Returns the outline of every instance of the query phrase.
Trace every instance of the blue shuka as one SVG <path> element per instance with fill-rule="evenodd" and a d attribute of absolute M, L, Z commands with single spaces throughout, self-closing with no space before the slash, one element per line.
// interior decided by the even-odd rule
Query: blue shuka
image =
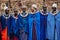
<path fill-rule="evenodd" d="M 7 31 L 8 35 L 11 33 L 11 16 L 9 15 L 7 19 L 4 14 L 3 16 L 2 14 L 1 18 L 1 22 L 2 28 L 3 31 L 7 26 L 8 30 L 7 29 L 8 33 Z"/>
<path fill-rule="evenodd" d="M 57 40 L 60 40 L 60 13 L 59 11 L 56 17 L 56 26 L 57 36 Z"/>
<path fill-rule="evenodd" d="M 11 18 L 11 26 L 12 30 L 11 28 L 13 35 L 14 33 L 13 38 L 14 36 L 19 39 L 16 40 L 20 40 L 20 31 L 22 24 L 20 24 L 20 20 L 18 15 L 17 18 L 13 15 Z"/>
<path fill-rule="evenodd" d="M 1 21 L 1 15 L 0 17 L 0 39 L 2 40 L 2 32 L 1 34 L 2 30 Z"/>
<path fill-rule="evenodd" d="M 11 26 L 14 33 L 15 35 L 21 28 L 22 24 L 20 24 L 20 20 L 18 15 L 17 18 L 13 16 L 11 18 Z"/>
<path fill-rule="evenodd" d="M 28 17 L 29 15 L 25 12 L 24 12 L 19 15 L 20 23 L 21 24 L 22 24 L 20 33 L 22 30 L 21 39 L 22 40 L 28 40 L 29 28 L 29 23 L 28 25 L 29 21 L 28 23 Z M 26 16 L 25 17 L 25 15 L 26 15 Z"/>
<path fill-rule="evenodd" d="M 0 34 L 2 30 L 1 21 L 1 15 L 0 17 Z"/>
<path fill-rule="evenodd" d="M 28 15 L 25 17 L 23 17 L 20 15 L 19 14 L 20 24 L 22 24 L 21 29 L 25 30 L 24 31 L 24 32 L 29 33 L 28 30 L 29 27 L 28 22 L 29 24 L 28 19 Z"/>
<path fill-rule="evenodd" d="M 35 28 L 36 32 L 37 40 L 40 40 L 40 12 L 36 12 L 35 14 L 29 14 L 29 40 L 32 40 L 33 35 L 32 37 L 33 29 L 33 25 L 35 19 L 35 25 L 36 23 Z"/>
<path fill-rule="evenodd" d="M 46 35 L 47 23 L 47 18 L 48 14 L 46 13 L 47 14 L 43 13 L 43 15 L 41 12 L 40 17 L 41 20 L 40 21 L 41 25 L 40 23 L 41 28 L 40 26 L 41 32 L 41 36 L 40 34 L 41 38 L 40 36 L 41 40 L 45 40 L 46 39 Z"/>
<path fill-rule="evenodd" d="M 49 13 L 47 19 L 47 38 L 50 40 L 60 40 L 60 30 L 59 32 L 60 28 L 60 13 L 59 11 L 56 15 L 52 15 L 52 13 Z"/>
<path fill-rule="evenodd" d="M 2 40 L 8 40 L 8 37 L 10 37 L 11 29 L 11 16 L 9 15 L 5 15 L 5 14 L 1 16 L 1 20 L 2 32 Z"/>

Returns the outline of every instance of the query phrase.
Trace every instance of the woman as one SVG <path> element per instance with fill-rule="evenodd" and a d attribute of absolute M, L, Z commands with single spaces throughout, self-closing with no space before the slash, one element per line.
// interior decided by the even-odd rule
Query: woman
<path fill-rule="evenodd" d="M 41 40 L 45 40 L 46 39 L 46 35 L 47 23 L 47 18 L 48 14 L 46 5 L 44 5 L 43 8 L 42 12 L 41 10 L 40 18 L 41 20 L 40 21 L 41 25 L 40 23 L 41 29 Z"/>
<path fill-rule="evenodd" d="M 29 40 L 40 40 L 40 13 L 41 12 L 37 11 L 37 5 L 35 4 L 33 4 L 31 9 L 31 13 L 29 15 Z"/>
<path fill-rule="evenodd" d="M 60 40 L 60 34 L 59 29 L 60 31 L 60 24 L 59 26 L 60 20 L 60 12 L 58 11 L 57 10 L 57 4 L 54 3 L 52 6 L 52 12 L 49 13 L 47 19 L 47 36 L 48 40 Z"/>
<path fill-rule="evenodd" d="M 20 34 L 21 40 L 28 40 L 28 33 L 29 35 L 28 28 L 29 28 L 28 21 L 28 17 L 27 6 L 23 5 L 21 9 L 22 9 L 22 13 L 21 11 L 19 17 L 21 22 L 20 23 L 20 24 L 24 25 L 20 27 L 22 27 L 20 31 L 21 36 Z"/>
<path fill-rule="evenodd" d="M 15 8 L 14 13 L 11 18 L 11 28 L 12 32 L 10 36 L 10 40 L 20 40 L 20 32 L 21 26 L 19 16 L 18 10 L 16 9 Z"/>
<path fill-rule="evenodd" d="M 6 13 L 1 16 L 1 20 L 2 30 L 2 40 L 10 40 L 7 38 L 9 38 L 8 34 L 9 35 L 11 31 L 11 27 L 10 29 L 11 25 L 11 17 L 9 13 L 9 9 L 6 9 L 5 12 Z"/>

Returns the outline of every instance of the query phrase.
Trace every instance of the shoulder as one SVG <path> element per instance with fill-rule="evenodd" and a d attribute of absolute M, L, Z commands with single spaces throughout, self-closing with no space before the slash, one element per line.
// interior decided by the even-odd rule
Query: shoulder
<path fill-rule="evenodd" d="M 58 11 L 57 16 L 58 17 L 60 18 L 60 11 Z"/>
<path fill-rule="evenodd" d="M 40 14 L 42 12 L 38 11 L 36 13 Z"/>
<path fill-rule="evenodd" d="M 3 17 L 3 15 L 0 16 L 1 17 Z"/>

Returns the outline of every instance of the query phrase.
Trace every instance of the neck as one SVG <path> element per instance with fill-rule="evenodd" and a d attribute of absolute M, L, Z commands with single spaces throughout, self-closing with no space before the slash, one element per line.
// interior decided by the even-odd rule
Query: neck
<path fill-rule="evenodd" d="M 42 11 L 42 13 L 46 14 L 48 12 L 46 11 Z"/>
<path fill-rule="evenodd" d="M 57 10 L 51 13 L 53 14 L 54 15 L 55 15 L 59 12 Z"/>
<path fill-rule="evenodd" d="M 17 17 L 17 15 L 13 15 L 16 17 Z"/>
<path fill-rule="evenodd" d="M 10 14 L 5 14 L 8 15 Z"/>

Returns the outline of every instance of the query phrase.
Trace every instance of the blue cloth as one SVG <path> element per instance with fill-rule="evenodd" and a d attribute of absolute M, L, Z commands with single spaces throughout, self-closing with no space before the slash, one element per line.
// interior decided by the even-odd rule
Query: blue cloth
<path fill-rule="evenodd" d="M 53 39 L 60 40 L 60 36 L 59 31 L 60 27 L 59 22 L 60 24 L 60 13 L 59 11 L 57 15 L 52 15 L 51 11 L 48 15 L 47 20 L 47 38 L 50 40 L 55 40 Z"/>
<path fill-rule="evenodd" d="M 8 36 L 11 32 L 11 18 L 10 16 L 7 20 L 2 14 L 1 18 L 1 22 L 2 28 L 3 31 L 7 26 L 8 30 Z"/>
<path fill-rule="evenodd" d="M 28 40 L 29 29 L 29 25 L 28 22 L 29 24 L 28 17 L 29 15 L 26 16 L 26 17 L 22 17 L 19 13 L 20 24 L 23 25 L 21 27 L 22 35 L 21 33 L 21 38 L 22 40 L 26 40 L 27 39 Z M 23 12 L 22 15 L 25 16 L 26 15 L 26 12 Z"/>
<path fill-rule="evenodd" d="M 11 35 L 13 39 L 14 36 L 18 38 L 18 40 L 20 40 L 20 32 L 22 24 L 20 24 L 21 20 L 19 18 L 19 14 L 16 19 L 13 15 L 11 18 L 11 26 L 12 30 L 11 28 L 12 32 Z"/>
<path fill-rule="evenodd" d="M 32 40 L 32 35 L 33 25 L 34 21 L 33 23 L 34 17 L 36 21 L 36 27 L 35 28 L 36 30 L 37 40 L 40 40 L 40 12 L 36 12 L 36 14 L 29 14 L 29 40 Z"/>
<path fill-rule="evenodd" d="M 56 17 L 56 25 L 57 37 L 57 38 L 55 39 L 60 40 L 60 13 L 59 11 Z"/>
<path fill-rule="evenodd" d="M 24 31 L 24 32 L 29 33 L 29 23 L 28 25 L 29 21 L 28 23 L 28 16 L 30 15 L 25 16 L 27 17 L 23 17 L 20 15 L 19 14 L 20 24 L 22 24 L 21 29 L 25 30 Z"/>
<path fill-rule="evenodd" d="M 0 34 L 2 30 L 1 21 L 1 15 L 0 17 Z"/>
<path fill-rule="evenodd" d="M 20 30 L 22 25 L 20 24 L 20 20 L 18 15 L 17 19 L 12 16 L 11 19 L 11 24 L 12 30 L 14 33 L 15 34 Z"/>
<path fill-rule="evenodd" d="M 41 20 L 40 21 L 41 25 L 40 23 L 41 28 L 40 26 L 41 32 L 41 36 L 40 34 L 41 38 L 40 36 L 41 40 L 45 40 L 46 39 L 46 35 L 47 23 L 47 18 L 48 14 L 46 15 L 41 14 L 40 17 Z"/>

